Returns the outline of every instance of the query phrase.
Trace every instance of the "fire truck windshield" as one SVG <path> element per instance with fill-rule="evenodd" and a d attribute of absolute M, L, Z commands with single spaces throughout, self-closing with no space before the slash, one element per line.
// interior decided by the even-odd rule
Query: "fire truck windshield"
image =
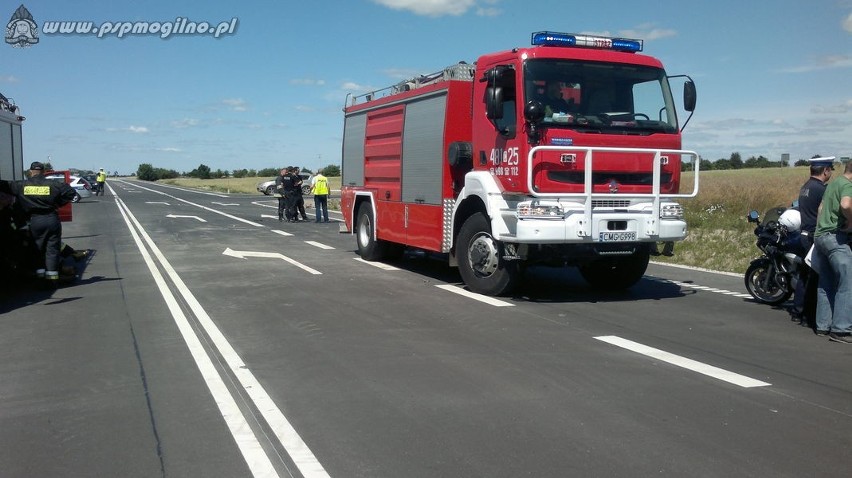
<path fill-rule="evenodd" d="M 635 65 L 568 60 L 533 59 L 524 63 L 524 80 L 525 102 L 538 100 L 543 106 L 545 111 L 544 126 L 566 128 L 655 133 L 654 132 L 674 133 L 678 130 L 676 112 L 665 73 L 662 69 Z"/>

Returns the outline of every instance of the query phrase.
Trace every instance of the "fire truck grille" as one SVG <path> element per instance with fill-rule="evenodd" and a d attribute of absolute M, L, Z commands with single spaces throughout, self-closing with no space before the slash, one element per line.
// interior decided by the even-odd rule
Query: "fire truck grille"
<path fill-rule="evenodd" d="M 592 183 L 595 185 L 605 185 L 614 180 L 620 185 L 646 185 L 651 186 L 653 183 L 653 176 L 651 173 L 643 172 L 638 173 L 592 172 Z M 583 185 L 585 180 L 585 171 L 548 171 L 547 176 L 549 180 L 563 183 Z M 661 172 L 661 184 L 665 184 L 671 182 L 672 177 L 671 173 Z"/>
<path fill-rule="evenodd" d="M 631 202 L 630 200 L 592 200 L 592 208 L 626 208 L 630 206 Z"/>

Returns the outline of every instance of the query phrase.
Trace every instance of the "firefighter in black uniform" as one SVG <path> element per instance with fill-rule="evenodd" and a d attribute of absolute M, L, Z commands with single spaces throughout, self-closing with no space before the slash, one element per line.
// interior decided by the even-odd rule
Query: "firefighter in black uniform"
<path fill-rule="evenodd" d="M 24 181 L 11 183 L 11 187 L 17 198 L 18 204 L 29 217 L 31 235 L 39 252 L 37 276 L 43 275 L 52 284 L 56 284 L 59 278 L 59 270 L 62 226 L 57 211 L 59 207 L 71 202 L 75 195 L 74 189 L 63 181 L 46 179 L 44 175 L 44 165 L 39 162 L 32 162 L 29 172 L 30 177 Z"/>
<path fill-rule="evenodd" d="M 296 213 L 297 199 L 296 193 L 298 176 L 295 176 L 293 167 L 287 167 L 287 173 L 282 180 L 285 202 L 285 217 L 288 222 L 297 222 L 297 211 Z"/>

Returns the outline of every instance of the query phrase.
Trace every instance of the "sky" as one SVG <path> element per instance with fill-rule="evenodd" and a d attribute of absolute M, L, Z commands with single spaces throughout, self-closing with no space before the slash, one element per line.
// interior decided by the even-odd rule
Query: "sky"
<path fill-rule="evenodd" d="M 669 75 L 689 74 L 699 90 L 697 110 L 684 131 L 682 148 L 698 152 L 704 159 L 717 160 L 738 151 L 743 159 L 762 155 L 776 162 L 787 152 L 792 161 L 817 155 L 852 156 L 852 0 L 691 1 L 665 0 L 591 2 L 570 0 L 245 0 L 241 2 L 161 0 L 61 2 L 54 0 L 25 0 L 23 4 L 37 26 L 38 43 L 22 49 L 0 42 L 0 93 L 14 100 L 26 120 L 23 129 L 25 162 L 50 161 L 55 168 L 104 169 L 125 174 L 135 172 L 141 163 L 185 173 L 203 164 L 214 170 L 277 168 L 292 165 L 313 169 L 340 162 L 345 96 L 389 86 L 409 77 L 434 72 L 460 61 L 474 62 L 480 55 L 529 45 L 531 32 L 542 30 L 602 34 L 645 39 L 645 54 L 661 59 Z M 118 35 L 48 34 L 42 30 L 53 21 L 108 22 L 160 22 L 174 24 L 181 19 L 232 28 L 220 35 Z M 0 23 L 10 21 L 22 0 L 0 0 Z"/>

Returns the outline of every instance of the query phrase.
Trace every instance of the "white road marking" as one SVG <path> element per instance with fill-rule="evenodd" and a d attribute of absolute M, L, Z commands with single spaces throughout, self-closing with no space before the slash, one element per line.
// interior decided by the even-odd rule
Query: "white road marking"
<path fill-rule="evenodd" d="M 260 218 L 269 218 L 276 219 L 279 217 L 275 215 L 273 215 L 261 214 Z"/>
<path fill-rule="evenodd" d="M 284 231 L 278 230 L 271 230 L 271 232 L 284 236 L 293 236 L 293 234 Z"/>
<path fill-rule="evenodd" d="M 225 203 L 213 201 L 210 203 L 224 206 L 238 206 L 241 204 L 237 203 Z"/>
<path fill-rule="evenodd" d="M 334 247 L 323 244 L 318 242 L 312 241 L 305 241 L 305 243 L 325 250 L 331 250 L 335 249 Z"/>
<path fill-rule="evenodd" d="M 436 285 L 438 288 L 460 295 L 497 307 L 512 307 L 514 304 L 491 297 L 471 292 L 460 287 L 448 284 L 446 285 Z"/>
<path fill-rule="evenodd" d="M 274 477 L 278 475 L 274 467 L 228 389 L 191 325 L 154 261 L 131 223 L 131 219 L 149 241 L 150 239 L 124 203 L 116 197 L 116 203 L 156 284 L 205 382 L 252 474 L 257 477 Z"/>
<path fill-rule="evenodd" d="M 301 474 L 308 478 L 329 478 L 328 474 L 315 456 L 224 336 L 131 212 L 127 208 L 125 219 L 149 268 L 157 283 L 188 343 L 192 342 L 191 350 L 199 354 L 196 363 L 215 398 L 217 404 L 254 476 L 259 477 L 274 477 L 279 476 L 267 456 L 211 361 L 165 281 L 128 220 L 128 215 L 180 293 L 250 399 L 255 405 Z M 115 198 L 123 215 L 126 207 L 120 199 Z M 208 365 L 202 365 L 198 360 Z"/>
<path fill-rule="evenodd" d="M 653 276 L 645 276 L 649 279 L 672 284 L 682 287 L 687 288 L 726 295 L 739 298 L 748 299 L 752 298 L 750 294 L 722 289 L 718 289 L 700 285 L 691 283 L 655 277 Z"/>
<path fill-rule="evenodd" d="M 170 214 L 165 217 L 172 218 L 190 218 L 195 219 L 201 222 L 207 222 L 207 221 L 197 216 L 189 215 L 178 215 Z"/>
<path fill-rule="evenodd" d="M 730 383 L 745 388 L 769 386 L 772 384 L 754 379 L 707 364 L 673 354 L 632 341 L 615 336 L 600 336 L 595 339 L 674 365 Z"/>
<path fill-rule="evenodd" d="M 251 257 L 279 259 L 294 265 L 314 275 L 321 275 L 322 273 L 282 254 L 274 252 L 252 251 L 236 251 L 229 248 L 223 251 L 223 255 L 244 259 Z"/>
<path fill-rule="evenodd" d="M 224 216 L 233 220 L 245 223 L 257 227 L 265 227 L 264 225 L 238 217 L 198 204 L 189 201 L 163 192 L 141 186 L 137 186 L 148 191 L 165 196 L 166 196 L 193 206 Z M 165 184 L 160 186 L 168 187 Z M 175 189 L 184 190 L 180 188 L 173 188 Z M 224 196 L 216 195 L 222 197 L 227 197 L 229 196 Z M 203 193 L 207 195 L 211 193 Z"/>
<path fill-rule="evenodd" d="M 147 201 L 146 204 L 160 204 L 169 206 L 170 205 L 168 202 L 154 201 Z"/>
<path fill-rule="evenodd" d="M 359 257 L 353 258 L 355 260 L 371 266 L 388 271 L 394 271 L 399 270 L 398 268 L 379 262 L 366 261 Z"/>

